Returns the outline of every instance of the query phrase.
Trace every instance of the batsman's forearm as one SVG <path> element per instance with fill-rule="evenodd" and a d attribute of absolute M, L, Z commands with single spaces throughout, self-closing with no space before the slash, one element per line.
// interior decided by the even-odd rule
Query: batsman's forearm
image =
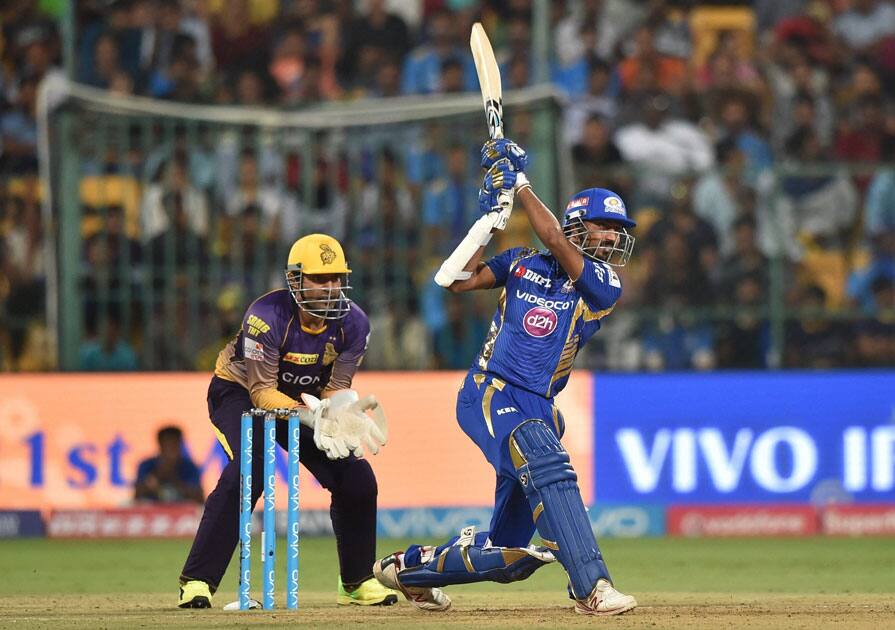
<path fill-rule="evenodd" d="M 532 228 L 537 236 L 548 249 L 552 251 L 566 240 L 558 221 L 554 215 L 541 201 L 529 185 L 519 189 L 516 193 L 516 203 L 522 206 Z"/>

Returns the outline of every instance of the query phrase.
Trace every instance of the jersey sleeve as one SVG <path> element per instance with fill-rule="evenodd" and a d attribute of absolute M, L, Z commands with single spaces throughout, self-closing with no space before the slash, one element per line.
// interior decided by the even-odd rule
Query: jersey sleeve
<path fill-rule="evenodd" d="M 489 259 L 485 264 L 487 265 L 494 275 L 496 280 L 494 287 L 500 287 L 505 285 L 512 263 L 524 249 L 520 247 L 506 250 Z"/>
<path fill-rule="evenodd" d="M 609 266 L 604 263 L 585 259 L 582 273 L 574 284 L 576 288 L 581 294 L 587 306 L 593 310 L 604 310 L 613 307 L 619 298 L 622 290 L 619 275 Z"/>
<path fill-rule="evenodd" d="M 237 348 L 237 352 L 241 352 L 246 368 L 246 386 L 254 403 L 256 403 L 260 392 L 267 389 L 277 389 L 278 383 L 280 349 L 288 322 L 282 321 L 273 308 L 262 299 L 258 299 L 248 308 L 243 319 L 240 338 L 241 348 Z"/>
<path fill-rule="evenodd" d="M 333 365 L 333 369 L 325 390 L 337 390 L 350 388 L 355 374 L 362 362 L 367 350 L 371 329 L 368 317 L 357 305 L 352 304 L 351 311 L 347 316 L 342 331 L 345 345 Z"/>

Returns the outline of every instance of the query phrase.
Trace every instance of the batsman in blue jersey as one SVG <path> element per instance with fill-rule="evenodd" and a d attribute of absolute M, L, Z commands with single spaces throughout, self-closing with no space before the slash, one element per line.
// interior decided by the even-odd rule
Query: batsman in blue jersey
<path fill-rule="evenodd" d="M 597 545 L 568 454 L 561 443 L 565 426 L 553 398 L 567 383 L 578 350 L 601 326 L 601 320 L 612 311 L 621 294 L 621 282 L 614 268 L 625 265 L 631 255 L 634 239 L 627 231 L 635 226 L 618 194 L 594 187 L 575 194 L 565 208 L 562 225 L 534 193 L 524 173 L 527 158 L 523 150 L 511 140 L 490 140 L 482 149 L 482 166 L 488 169 L 479 198 L 483 215 L 436 275 L 436 281 L 454 292 L 499 288 L 501 292 L 489 332 L 458 394 L 456 413 L 461 429 L 476 443 L 496 472 L 495 504 L 488 533 L 466 528 L 457 537 L 438 547 L 415 545 L 375 562 L 374 574 L 384 586 L 400 590 L 417 608 L 433 611 L 448 610 L 452 601 L 439 587 L 485 580 L 506 583 L 524 579 L 545 564 L 558 560 L 568 573 L 570 595 L 579 614 L 612 615 L 626 612 L 637 606 L 634 598 L 616 591 Z M 509 210 L 499 204 L 510 190 L 548 251 L 520 247 L 509 249 L 484 263 L 480 260 L 493 228 Z M 543 545 L 529 545 L 536 529 Z"/>

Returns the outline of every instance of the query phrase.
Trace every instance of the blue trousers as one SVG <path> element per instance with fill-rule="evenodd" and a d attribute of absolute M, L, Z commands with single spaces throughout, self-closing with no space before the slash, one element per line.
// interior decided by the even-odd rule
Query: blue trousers
<path fill-rule="evenodd" d="M 530 504 L 517 478 L 517 472 L 511 460 L 508 447 L 510 433 L 523 421 L 534 418 L 542 419 L 561 439 L 565 427 L 563 417 L 552 400 L 506 383 L 496 376 L 472 370 L 467 375 L 457 398 L 456 415 L 461 428 L 480 449 L 496 472 L 495 501 L 488 536 L 492 545 L 502 547 L 523 547 L 529 544 L 535 531 Z M 415 545 L 408 548 L 404 560 L 405 566 L 411 567 L 420 564 L 420 548 Z M 454 538 L 436 549 L 436 555 L 458 539 Z M 476 543 L 481 544 L 482 536 L 477 536 Z"/>

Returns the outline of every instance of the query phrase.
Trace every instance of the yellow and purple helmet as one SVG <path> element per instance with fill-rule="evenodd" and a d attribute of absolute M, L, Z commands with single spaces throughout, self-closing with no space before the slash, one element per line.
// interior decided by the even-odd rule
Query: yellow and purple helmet
<path fill-rule="evenodd" d="M 298 239 L 292 246 L 288 255 L 285 273 L 288 287 L 293 298 L 298 306 L 310 314 L 325 319 L 340 319 L 350 311 L 350 302 L 346 294 L 351 288 L 348 281 L 351 272 L 341 245 L 335 238 L 324 234 L 311 234 Z M 309 275 L 333 275 L 340 275 L 340 286 L 331 288 L 328 295 L 311 300 L 304 297 L 309 288 L 304 287 L 304 276 Z"/>

